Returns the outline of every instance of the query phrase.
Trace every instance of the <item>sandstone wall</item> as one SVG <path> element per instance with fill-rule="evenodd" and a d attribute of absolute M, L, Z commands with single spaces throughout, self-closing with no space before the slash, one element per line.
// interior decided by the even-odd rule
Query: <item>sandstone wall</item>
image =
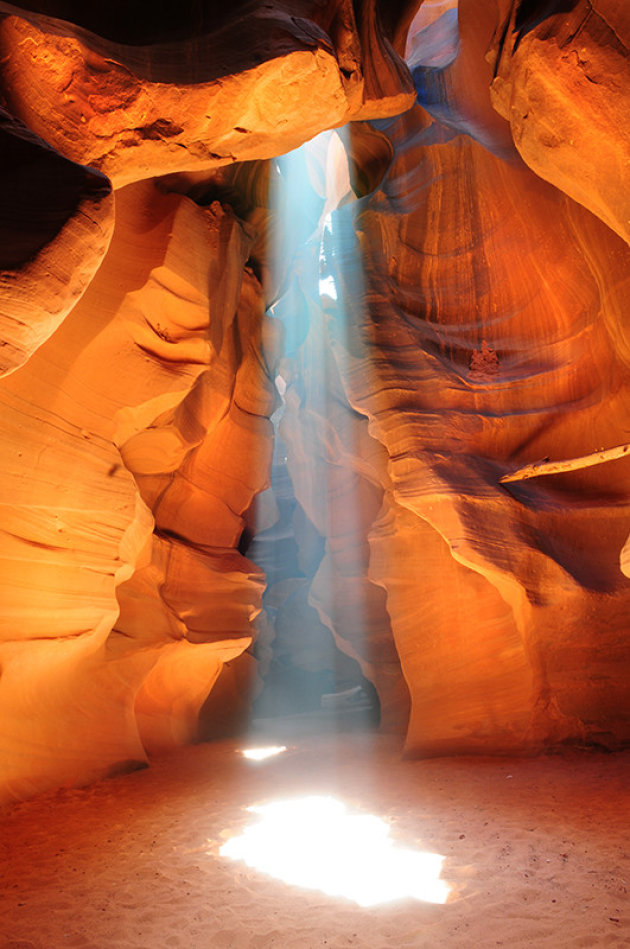
<path fill-rule="evenodd" d="M 63 0 L 44 0 L 20 7 L 0 2 L 0 332 L 2 467 L 0 498 L 0 753 L 3 800 L 141 765 L 153 754 L 197 737 L 199 714 L 209 735 L 215 720 L 244 714 L 268 674 L 277 642 L 301 671 L 357 668 L 377 687 L 384 726 L 405 733 L 408 753 L 535 751 L 567 741 L 618 747 L 630 736 L 628 617 L 630 589 L 619 559 L 630 529 L 629 460 L 504 485 L 501 476 L 527 462 L 581 456 L 628 441 L 629 274 L 628 12 L 617 0 L 384 3 L 342 0 L 232 4 L 228 11 L 185 2 L 174 26 L 162 4 L 80 10 Z M 280 302 L 298 257 L 272 262 L 273 234 L 282 226 L 269 192 L 270 160 L 327 129 L 349 124 L 344 152 L 313 152 L 313 183 L 345 170 L 353 192 L 319 194 L 332 222 L 323 260 L 337 290 L 333 298 L 310 288 L 301 333 L 291 340 Z M 271 563 L 274 529 L 284 545 L 281 565 Z M 269 488 L 274 465 L 286 487 Z"/>

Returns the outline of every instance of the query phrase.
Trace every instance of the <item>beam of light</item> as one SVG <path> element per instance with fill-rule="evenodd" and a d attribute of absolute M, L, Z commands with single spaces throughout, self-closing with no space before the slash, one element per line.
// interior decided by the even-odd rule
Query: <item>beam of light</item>
<path fill-rule="evenodd" d="M 367 320 L 363 267 L 364 230 L 355 226 L 361 211 L 361 184 L 371 181 L 369 168 L 361 171 L 358 161 L 368 155 L 356 130 L 348 128 L 323 132 L 296 150 L 271 160 L 265 237 L 269 263 L 263 274 L 268 317 L 279 345 L 273 374 L 281 403 L 271 417 L 275 442 L 269 495 L 257 505 L 254 538 L 246 554 L 266 571 L 267 582 L 259 628 L 276 636 L 268 649 L 270 665 L 262 692 L 253 702 L 254 723 L 291 715 L 293 729 L 374 729 L 380 717 L 379 684 L 388 678 L 376 666 L 375 655 L 390 626 L 383 599 L 369 578 L 369 547 L 366 539 L 380 505 L 374 463 L 379 451 L 368 432 L 368 417 L 353 405 L 354 380 L 360 378 L 362 390 L 368 370 L 364 344 Z M 340 703 L 332 697 L 360 684 L 365 685 L 369 702 Z"/>
<path fill-rule="evenodd" d="M 322 687 L 325 692 L 341 691 L 354 684 L 362 674 L 361 663 L 370 661 L 370 643 L 366 641 L 366 629 L 376 621 L 366 616 L 366 604 L 372 592 L 367 576 L 368 556 L 365 536 L 371 513 L 363 501 L 371 496 L 365 483 L 373 474 L 363 455 L 366 426 L 352 407 L 347 389 L 349 351 L 356 355 L 364 306 L 363 272 L 359 238 L 353 226 L 357 203 L 351 180 L 349 129 L 326 132 L 276 160 L 270 188 L 272 265 L 269 269 L 269 314 L 282 324 L 284 346 L 276 383 L 284 404 L 276 417 L 276 438 L 285 445 L 283 471 L 279 464 L 272 473 L 272 484 L 280 496 L 286 484 L 322 542 L 319 549 L 315 543 L 311 551 L 298 545 L 298 569 L 303 570 L 299 557 L 304 556 L 304 576 L 309 585 L 308 604 L 316 610 L 321 627 L 333 636 L 318 634 L 308 658 L 308 666 L 331 672 L 336 678 Z M 288 656 L 285 675 L 287 696 L 299 706 L 301 697 L 290 680 L 294 660 L 297 674 L 306 651 L 288 639 L 277 647 Z M 369 717 L 365 710 L 342 708 L 338 717 L 346 725 Z M 270 564 L 280 580 L 286 576 L 286 564 Z M 356 662 L 356 670 L 339 658 L 339 647 Z M 268 571 L 269 590 L 273 589 L 275 576 Z M 273 603 L 273 594 L 263 602 Z"/>
<path fill-rule="evenodd" d="M 440 878 L 444 857 L 439 854 L 409 849 L 398 845 L 389 836 L 389 826 L 384 820 L 371 815 L 349 812 L 342 802 L 331 797 L 309 796 L 250 807 L 249 811 L 259 816 L 260 820 L 246 828 L 242 834 L 227 841 L 220 849 L 221 856 L 246 864 L 288 884 L 321 891 L 330 896 L 345 898 L 364 908 L 407 898 L 439 904 L 445 903 L 450 891 L 448 884 Z"/>
<path fill-rule="evenodd" d="M 277 222 L 272 235 L 271 302 L 269 314 L 282 320 L 285 330 L 285 356 L 295 357 L 308 336 L 312 324 L 318 325 L 322 318 L 320 296 L 325 294 L 335 301 L 337 297 L 334 278 L 330 273 L 321 273 L 325 262 L 324 242 L 332 233 L 332 215 L 339 206 L 350 200 L 352 193 L 348 160 L 341 133 L 327 130 L 294 151 L 279 157 L 275 163 L 276 175 L 272 176 L 270 198 Z"/>
<path fill-rule="evenodd" d="M 288 747 L 284 746 L 272 746 L 255 748 L 251 748 L 240 750 L 243 757 L 249 760 L 259 761 L 264 760 L 270 757 L 276 756 L 286 751 Z"/>

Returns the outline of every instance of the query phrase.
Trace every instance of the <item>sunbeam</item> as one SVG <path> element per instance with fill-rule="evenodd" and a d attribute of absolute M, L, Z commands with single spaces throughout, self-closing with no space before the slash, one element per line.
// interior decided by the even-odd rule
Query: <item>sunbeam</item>
<path fill-rule="evenodd" d="M 265 510 L 260 505 L 260 530 L 249 556 L 264 556 L 268 583 L 263 602 L 274 631 L 274 660 L 262 698 L 255 706 L 254 722 L 267 724 L 272 717 L 290 716 L 295 728 L 370 728 L 379 723 L 380 709 L 378 686 L 372 685 L 371 636 L 378 621 L 367 607 L 374 592 L 367 578 L 366 525 L 372 521 L 381 501 L 373 499 L 367 484 L 363 429 L 368 423 L 352 408 L 347 391 L 349 333 L 357 333 L 363 305 L 363 271 L 358 239 L 352 226 L 357 203 L 351 180 L 349 130 L 326 131 L 294 151 L 274 159 L 270 179 L 271 237 L 272 255 L 267 290 L 270 316 L 281 324 L 283 344 L 274 382 L 283 404 L 274 416 L 276 447 L 272 477 L 273 501 L 280 513 L 277 524 L 265 531 Z"/>

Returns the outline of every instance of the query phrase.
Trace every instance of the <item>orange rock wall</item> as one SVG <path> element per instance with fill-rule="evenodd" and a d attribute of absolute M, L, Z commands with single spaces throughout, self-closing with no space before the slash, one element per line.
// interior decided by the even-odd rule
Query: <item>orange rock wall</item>
<path fill-rule="evenodd" d="M 238 549 L 251 501 L 269 484 L 273 435 L 270 416 L 277 403 L 272 371 L 279 354 L 278 330 L 266 315 L 261 285 L 248 261 L 257 233 L 237 218 L 228 204 L 209 201 L 198 205 L 154 176 L 195 171 L 209 177 L 226 164 L 280 153 L 329 126 L 357 117 L 393 114 L 409 106 L 415 94 L 406 67 L 380 35 L 371 3 L 355 17 L 351 3 L 293 5 L 241 4 L 198 25 L 182 6 L 182 29 L 173 31 L 170 17 L 159 27 L 159 9 L 137 6 L 123 18 L 84 11 L 85 22 L 73 23 L 63 4 L 41 4 L 37 11 L 0 3 L 2 122 L 1 297 L 2 341 L 1 421 L 5 460 L 0 501 L 2 621 L 0 638 L 1 798 L 20 798 L 57 784 L 82 782 L 145 762 L 148 755 L 197 737 L 197 716 L 225 665 L 250 647 L 266 578 Z M 244 663 L 246 690 L 256 688 L 256 663 Z"/>
<path fill-rule="evenodd" d="M 535 749 L 560 740 L 591 740 L 614 744 L 628 739 L 628 710 L 623 683 L 629 667 L 623 616 L 630 592 L 618 562 L 628 523 L 628 461 L 510 485 L 499 484 L 500 475 L 523 460 L 573 457 L 627 440 L 628 371 L 623 328 L 615 321 L 628 287 L 630 255 L 625 244 L 591 214 L 517 164 L 509 166 L 466 138 L 424 146 L 433 129 L 419 108 L 393 123 L 390 134 L 404 138 L 397 150 L 399 166 L 365 208 L 359 226 L 365 238 L 370 306 L 360 331 L 365 349 L 351 371 L 349 390 L 352 403 L 371 418 L 370 431 L 387 447 L 394 499 L 407 513 L 388 514 L 372 541 L 377 556 L 370 570 L 389 590 L 390 615 L 413 706 L 407 742 L 409 751 L 434 752 L 484 749 Z M 399 181 L 422 197 L 411 213 L 391 213 L 406 197 L 398 192 Z M 402 589 L 419 600 L 414 624 L 404 609 Z M 397 246 L 395 260 L 383 249 Z M 415 552 L 412 560 L 403 556 L 404 547 Z"/>
<path fill-rule="evenodd" d="M 626 139 L 628 14 L 616 0 L 562 4 L 461 0 L 413 20 L 420 4 L 240 3 L 210 19 L 184 4 L 175 32 L 158 4 L 151 18 L 85 11 L 76 23 L 61 0 L 43 0 L 26 11 L 0 2 L 1 179 L 0 236 L 0 425 L 4 441 L 0 518 L 0 797 L 10 800 L 142 764 L 150 755 L 196 737 L 198 714 L 221 717 L 208 695 L 237 707 L 259 691 L 273 650 L 275 612 L 261 609 L 266 574 L 244 555 L 245 537 L 279 523 L 278 499 L 269 491 L 279 368 L 288 383 L 280 432 L 285 443 L 301 577 L 280 581 L 269 601 L 278 615 L 307 617 L 314 636 L 295 639 L 303 668 L 314 667 L 326 634 L 375 683 L 385 726 L 407 732 L 408 753 L 532 751 L 569 740 L 616 747 L 630 738 L 628 615 L 630 588 L 618 560 L 630 529 L 629 460 L 504 486 L 498 479 L 509 470 L 544 457 L 574 457 L 627 441 L 629 350 L 625 314 L 630 293 L 627 204 L 630 146 Z M 355 299 L 347 335 L 338 303 L 325 299 L 287 370 L 283 322 L 266 311 L 277 299 L 270 264 L 274 218 L 262 163 L 330 128 L 354 121 L 347 149 L 356 201 L 333 212 L 333 231 L 346 236 L 328 262 L 342 296 Z M 322 366 L 307 387 L 300 380 L 315 351 Z M 410 23 L 413 79 L 402 60 Z M 322 388 L 335 410 L 322 416 Z"/>

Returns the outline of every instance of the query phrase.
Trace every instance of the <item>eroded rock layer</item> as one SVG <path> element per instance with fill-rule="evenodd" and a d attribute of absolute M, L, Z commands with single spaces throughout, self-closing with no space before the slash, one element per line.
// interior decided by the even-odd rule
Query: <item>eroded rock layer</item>
<path fill-rule="evenodd" d="M 509 121 L 516 149 L 535 172 L 590 209 L 627 241 L 630 234 L 630 201 L 626 184 L 630 157 L 630 133 L 626 120 L 630 74 L 628 51 L 630 43 L 630 8 L 617 0 L 581 0 L 576 3 L 548 5 L 546 12 L 523 3 L 504 10 L 505 19 L 498 24 L 489 59 L 493 63 L 492 102 L 496 110 Z"/>
<path fill-rule="evenodd" d="M 109 181 L 95 170 L 78 165 L 65 159 L 4 110 L 0 108 L 0 318 L 2 326 L 2 345 L 0 355 L 0 375 L 20 366 L 55 330 L 83 292 L 103 259 L 113 229 L 113 198 Z"/>
<path fill-rule="evenodd" d="M 9 464 L 3 531 L 16 550 L 5 545 L 3 677 L 4 751 L 16 774 L 9 787 L 18 794 L 41 774 L 70 779 L 127 761 L 144 761 L 145 752 L 194 735 L 197 712 L 225 660 L 240 653 L 251 640 L 250 623 L 259 608 L 263 577 L 234 548 L 240 534 L 239 515 L 266 481 L 265 453 L 270 442 L 268 414 L 275 398 L 250 365 L 258 367 L 261 312 L 253 276 L 243 270 L 251 238 L 231 213 L 216 206 L 201 210 L 188 199 L 159 193 L 151 181 L 130 187 L 117 195 L 117 225 L 107 258 L 83 298 L 53 338 L 2 385 L 3 421 Z M 69 690 L 73 700 L 63 703 L 59 691 Z M 173 504 L 182 512 L 174 524 Z M 9 709 L 21 711 L 14 724 Z"/>
<path fill-rule="evenodd" d="M 3 797 L 22 797 L 56 784 L 77 782 L 142 763 L 149 754 L 197 736 L 197 716 L 217 679 L 226 682 L 226 665 L 250 646 L 264 586 L 263 572 L 238 552 L 249 509 L 269 481 L 273 435 L 270 417 L 277 403 L 272 368 L 280 354 L 275 321 L 265 316 L 261 284 L 247 261 L 258 234 L 240 221 L 226 203 L 195 203 L 152 176 L 211 169 L 288 150 L 323 129 L 354 117 L 394 114 L 415 98 L 409 72 L 380 33 L 372 3 L 354 12 L 352 3 L 305 4 L 301 7 L 251 3 L 221 11 L 182 7 L 180 28 L 173 31 L 157 10 L 137 9 L 134 28 L 112 8 L 110 20 L 76 12 L 72 4 L 40 4 L 26 10 L 2 4 L 0 22 L 3 158 L 2 260 L 3 370 L 16 370 L 3 381 L 2 624 L 0 697 Z M 239 660 L 236 678 L 247 706 L 257 686 L 257 665 L 251 656 Z"/>
<path fill-rule="evenodd" d="M 378 32 L 372 3 L 365 3 L 357 21 L 350 0 L 325 4 L 305 0 L 298 4 L 252 2 L 233 6 L 209 22 L 205 16 L 205 29 L 167 41 L 168 34 L 144 45 L 138 35 L 133 44 L 90 32 L 65 20 L 65 4 L 52 5 L 56 19 L 34 13 L 14 15 L 15 8 L 0 3 L 7 13 L 0 22 L 1 83 L 9 110 L 64 155 L 106 173 L 117 185 L 171 171 L 202 169 L 285 152 L 324 129 L 351 120 L 393 114 L 410 106 L 415 98 L 407 70 Z M 152 11 L 145 10 L 146 35 L 152 39 Z"/>
<path fill-rule="evenodd" d="M 628 95 L 628 13 L 618 0 L 355 2 L 349 0 L 181 5 L 177 25 L 163 3 L 79 9 L 68 0 L 37 0 L 24 9 L 0 1 L 0 187 L 0 423 L 3 445 L 0 509 L 0 799 L 13 799 L 143 764 L 153 753 L 245 723 L 254 697 L 268 710 L 283 662 L 314 701 L 360 678 L 378 694 L 382 727 L 406 733 L 408 753 L 530 752 L 568 741 L 616 747 L 630 739 L 627 542 L 630 525 L 630 459 L 507 484 L 502 475 L 539 459 L 577 458 L 627 442 L 630 356 L 626 312 L 630 296 Z M 313 140 L 306 151 L 303 194 L 277 199 L 281 166 L 268 160 L 347 122 L 348 132 Z M 288 216 L 302 227 L 294 246 L 278 244 Z M 306 200 L 314 200 L 315 218 L 302 216 Z"/>
<path fill-rule="evenodd" d="M 450 139 L 417 108 L 390 126 L 398 158 L 381 192 L 367 202 L 358 222 L 367 268 L 369 305 L 351 342 L 348 390 L 352 403 L 371 418 L 370 430 L 387 448 L 394 500 L 423 521 L 414 525 L 407 515 L 388 513 L 374 537 L 373 575 L 391 589 L 390 614 L 413 703 L 407 749 L 429 752 L 483 748 L 536 748 L 550 741 L 590 739 L 614 744 L 628 739 L 630 712 L 623 683 L 628 672 L 627 638 L 622 620 L 630 593 L 618 564 L 628 521 L 628 461 L 504 487 L 498 480 L 508 466 L 549 456 L 570 458 L 627 440 L 628 367 L 624 325 L 618 318 L 627 294 L 630 254 L 626 245 L 588 212 L 517 165 L 505 164 L 466 138 Z M 402 606 L 400 565 L 418 601 L 414 623 Z M 419 550 L 414 568 L 402 555 L 404 534 L 407 548 Z M 408 213 L 410 194 L 416 195 L 415 207 Z M 445 603 L 439 591 L 452 591 Z"/>

